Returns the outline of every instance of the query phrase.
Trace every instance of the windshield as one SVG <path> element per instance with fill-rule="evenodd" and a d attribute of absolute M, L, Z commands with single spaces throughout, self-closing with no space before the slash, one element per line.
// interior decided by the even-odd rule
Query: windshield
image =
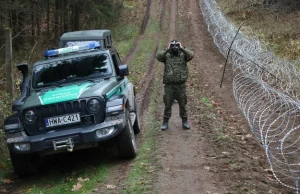
<path fill-rule="evenodd" d="M 35 66 L 33 70 L 33 82 L 32 84 L 33 88 L 40 88 L 60 84 L 69 83 L 73 81 L 105 77 L 112 75 L 112 70 L 110 62 L 106 54 L 98 54 L 96 55 L 79 57 L 47 63 Z"/>

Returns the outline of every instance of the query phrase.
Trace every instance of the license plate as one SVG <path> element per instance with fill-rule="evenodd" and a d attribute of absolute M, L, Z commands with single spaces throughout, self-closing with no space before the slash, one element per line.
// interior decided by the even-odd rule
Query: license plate
<path fill-rule="evenodd" d="M 81 121 L 80 116 L 81 115 L 77 113 L 75 114 L 66 115 L 55 117 L 43 119 L 45 120 L 45 123 L 46 127 L 51 127 L 63 125 L 77 123 Z"/>

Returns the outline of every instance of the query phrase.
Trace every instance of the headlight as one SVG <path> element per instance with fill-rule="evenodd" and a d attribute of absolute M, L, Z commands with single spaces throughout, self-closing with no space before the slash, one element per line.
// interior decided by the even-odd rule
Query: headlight
<path fill-rule="evenodd" d="M 14 144 L 14 146 L 17 150 L 22 151 L 29 151 L 31 147 L 29 143 L 18 143 Z"/>
<path fill-rule="evenodd" d="M 101 129 L 96 130 L 96 136 L 99 138 L 104 137 L 110 135 L 114 132 L 114 127 L 112 126 L 110 127 L 109 127 Z"/>
<path fill-rule="evenodd" d="M 25 122 L 29 123 L 30 124 L 34 123 L 36 121 L 37 117 L 36 113 L 32 110 L 28 110 L 25 114 Z"/>
<path fill-rule="evenodd" d="M 95 113 L 99 112 L 101 105 L 100 101 L 97 99 L 93 99 L 89 100 L 87 104 L 87 108 L 90 113 Z"/>

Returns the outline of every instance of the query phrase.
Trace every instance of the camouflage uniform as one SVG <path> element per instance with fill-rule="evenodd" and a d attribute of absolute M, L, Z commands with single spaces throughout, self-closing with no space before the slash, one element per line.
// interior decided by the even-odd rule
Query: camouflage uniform
<path fill-rule="evenodd" d="M 165 65 L 163 78 L 163 82 L 165 85 L 164 104 L 165 102 L 164 119 L 169 119 L 171 116 L 171 111 L 172 105 L 175 98 L 177 100 L 180 108 L 180 118 L 187 118 L 186 103 L 187 105 L 186 87 L 185 83 L 188 77 L 188 71 L 187 62 L 191 60 L 194 56 L 193 52 L 183 47 L 182 46 L 178 55 L 174 55 L 166 49 L 158 53 L 156 57 L 158 61 L 163 62 Z"/>

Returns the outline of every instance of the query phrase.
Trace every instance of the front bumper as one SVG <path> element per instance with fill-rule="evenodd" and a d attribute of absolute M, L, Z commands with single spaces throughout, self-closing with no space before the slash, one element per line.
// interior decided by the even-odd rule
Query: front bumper
<path fill-rule="evenodd" d="M 65 130 L 61 130 L 57 129 L 56 131 L 40 135 L 32 136 L 27 136 L 24 131 L 15 133 L 6 134 L 7 138 L 7 144 L 10 151 L 16 153 L 23 153 L 48 152 L 54 151 L 53 142 L 59 141 L 63 141 L 71 138 L 74 144 L 74 150 L 76 150 L 76 147 L 79 147 L 85 144 L 98 143 L 113 138 L 123 131 L 126 123 L 125 117 L 125 113 L 123 113 L 118 115 L 114 116 L 107 117 L 103 123 L 92 125 L 84 127 L 74 127 L 73 129 Z M 100 138 L 96 136 L 96 131 L 100 129 L 108 128 L 109 127 L 114 127 L 114 131 L 109 135 Z M 26 151 L 21 151 L 15 148 L 16 143 L 20 144 L 21 143 L 30 143 L 30 150 Z"/>

